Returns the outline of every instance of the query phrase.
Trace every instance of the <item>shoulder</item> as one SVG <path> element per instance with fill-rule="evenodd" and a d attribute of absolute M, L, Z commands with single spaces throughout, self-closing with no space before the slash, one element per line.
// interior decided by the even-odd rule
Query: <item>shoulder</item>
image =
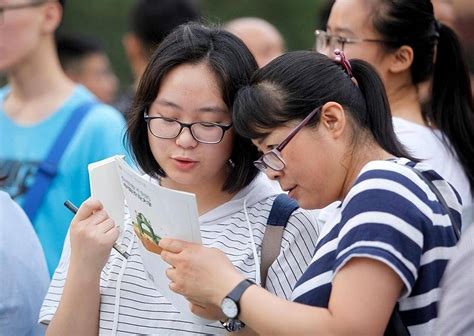
<path fill-rule="evenodd" d="M 70 100 L 67 102 L 68 108 L 73 109 L 84 104 L 89 104 L 90 108 L 84 122 L 89 127 L 98 126 L 102 128 L 109 127 L 117 124 L 124 125 L 124 119 L 122 114 L 114 108 L 99 101 L 87 89 L 82 86 L 77 86 Z"/>
<path fill-rule="evenodd" d="M 24 212 L 17 203 L 14 202 L 6 192 L 0 191 L 0 223 L 11 223 L 11 225 L 2 225 L 2 233 L 1 237 L 7 237 L 10 233 L 21 236 L 25 235 L 30 236 L 34 236 L 34 232 L 32 228 L 31 224 L 28 218 Z"/>

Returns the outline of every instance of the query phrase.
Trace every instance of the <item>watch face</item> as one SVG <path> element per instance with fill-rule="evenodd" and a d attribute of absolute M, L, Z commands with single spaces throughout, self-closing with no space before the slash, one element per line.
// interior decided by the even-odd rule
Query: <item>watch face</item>
<path fill-rule="evenodd" d="M 238 308 L 236 302 L 231 299 L 227 297 L 225 298 L 224 298 L 221 304 L 221 308 L 224 314 L 225 315 L 229 318 L 236 318 L 238 314 Z"/>

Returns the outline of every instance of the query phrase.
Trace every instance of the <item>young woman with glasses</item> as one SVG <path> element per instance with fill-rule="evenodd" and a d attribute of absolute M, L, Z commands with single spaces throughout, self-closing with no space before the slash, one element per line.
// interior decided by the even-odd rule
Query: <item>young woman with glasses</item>
<path fill-rule="evenodd" d="M 280 244 L 274 248 L 278 255 L 268 271 L 268 276 L 260 281 L 260 257 L 262 242 L 272 204 L 278 193 L 267 178 L 251 164 L 259 155 L 251 141 L 235 134 L 232 121 L 232 106 L 238 89 L 247 84 L 257 65 L 250 52 L 241 41 L 228 32 L 192 24 L 179 27 L 164 40 L 154 54 L 140 82 L 128 123 L 128 140 L 138 166 L 153 180 L 168 188 L 196 194 L 203 245 L 223 250 L 243 277 L 266 283 L 267 290 L 283 298 L 289 298 L 293 286 L 311 260 L 319 231 L 308 211 L 297 210 L 290 216 Z M 131 256 L 126 261 L 110 250 L 119 233 L 97 201 L 88 200 L 80 208 L 71 224 L 70 237 L 42 308 L 40 319 L 44 324 L 50 322 L 47 335 L 66 335 L 72 332 L 82 335 L 113 334 L 222 334 L 227 332 L 219 322 L 203 326 L 187 320 L 148 282 L 138 250 L 138 239 L 134 236 L 132 222 L 127 218 L 121 245 Z"/>
<path fill-rule="evenodd" d="M 399 139 L 413 155 L 429 164 L 454 186 L 459 193 L 463 202 L 465 223 L 473 222 L 474 218 L 474 115 L 469 74 L 457 36 L 449 27 L 441 23 L 435 18 L 431 0 L 336 0 L 332 8 L 327 25 L 327 32 L 316 31 L 316 50 L 330 56 L 336 48 L 343 49 L 348 58 L 356 58 L 365 60 L 375 67 L 385 84 L 392 113 L 394 128 Z M 430 106 L 422 109 L 419 85 L 431 79 Z"/>
<path fill-rule="evenodd" d="M 453 188 L 428 166 L 411 159 L 394 134 L 388 102 L 380 79 L 370 65 L 362 61 L 347 62 L 339 52 L 339 63 L 323 55 L 307 51 L 284 54 L 255 73 L 249 85 L 241 88 L 234 104 L 234 129 L 251 140 L 264 155 L 255 163 L 305 208 L 321 208 L 337 200 L 342 202 L 323 226 L 311 264 L 296 284 L 291 297 L 293 302 L 283 300 L 254 285 L 244 286 L 245 280 L 221 252 L 179 240 L 165 239 L 160 242 L 163 259 L 174 267 L 167 270 L 171 289 L 185 296 L 193 305 L 194 311 L 203 316 L 212 317 L 216 306 L 224 308 L 238 288 L 239 319 L 258 334 L 315 335 L 383 335 L 396 304 L 397 315 L 412 335 L 432 335 L 437 315 L 436 304 L 439 299 L 439 283 L 449 257 L 457 241 L 453 224 L 459 225 L 461 206 Z M 433 183 L 451 209 L 445 208 L 427 182 Z"/>

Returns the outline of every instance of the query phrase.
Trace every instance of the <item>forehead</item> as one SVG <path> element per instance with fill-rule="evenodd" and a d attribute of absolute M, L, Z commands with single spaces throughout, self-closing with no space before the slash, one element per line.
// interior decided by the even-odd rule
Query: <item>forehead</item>
<path fill-rule="evenodd" d="M 370 18 L 372 15 L 372 8 L 369 0 L 336 0 L 332 8 L 328 22 L 328 27 L 334 32 L 339 32 L 350 31 L 357 34 L 366 32 L 368 30 L 372 30 Z"/>
<path fill-rule="evenodd" d="M 199 64 L 183 64 L 175 67 L 163 76 L 157 95 L 153 105 L 158 106 L 176 107 L 177 109 L 190 110 L 205 110 L 211 112 L 215 112 L 230 113 L 222 97 L 222 89 L 219 81 L 217 77 L 205 63 Z"/>

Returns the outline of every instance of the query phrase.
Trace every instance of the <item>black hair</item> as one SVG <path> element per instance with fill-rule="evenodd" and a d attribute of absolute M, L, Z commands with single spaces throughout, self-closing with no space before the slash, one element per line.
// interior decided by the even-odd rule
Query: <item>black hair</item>
<path fill-rule="evenodd" d="M 390 110 L 383 84 L 376 72 L 368 63 L 358 60 L 351 60 L 352 72 L 358 84 L 354 83 L 340 65 L 324 55 L 309 51 L 297 51 L 285 54 L 277 58 L 261 69 L 255 72 L 249 85 L 239 91 L 238 96 L 234 104 L 234 126 L 237 132 L 248 138 L 255 139 L 261 138 L 268 134 L 271 130 L 291 121 L 303 119 L 317 107 L 331 101 L 341 104 L 348 113 L 349 119 L 353 121 L 354 127 L 354 138 L 356 142 L 361 134 L 370 135 L 381 148 L 395 156 L 412 159 L 397 139 L 393 129 Z M 313 120 L 309 122 L 308 127 L 313 127 L 318 124 L 320 114 L 316 114 Z"/>
<path fill-rule="evenodd" d="M 257 68 L 256 61 L 244 43 L 232 34 L 220 29 L 208 28 L 198 24 L 186 24 L 179 27 L 164 39 L 152 57 L 140 81 L 128 120 L 127 140 L 132 153 L 136 161 L 145 173 L 155 177 L 163 177 L 167 175 L 154 158 L 149 145 L 148 138 L 147 125 L 143 117 L 144 112 L 156 99 L 162 80 L 167 73 L 177 66 L 184 64 L 206 64 L 217 77 L 223 100 L 231 112 L 235 97 L 240 87 L 248 84 L 251 75 Z M 249 140 L 235 133 L 231 158 L 234 165 L 223 186 L 223 191 L 234 192 L 246 186 L 254 179 L 258 172 L 252 162 L 258 158 L 258 151 Z"/>
<path fill-rule="evenodd" d="M 129 30 L 141 40 L 150 56 L 156 48 L 171 31 L 180 25 L 191 21 L 196 22 L 200 21 L 200 10 L 196 0 L 137 0 L 130 12 L 129 21 Z"/>
<path fill-rule="evenodd" d="M 462 53 L 462 49 L 455 33 L 448 26 L 440 24 L 434 17 L 433 7 L 430 0 L 370 0 L 372 7 L 372 23 L 383 39 L 391 42 L 385 44 L 385 48 L 398 48 L 403 45 L 411 46 L 415 54 L 411 69 L 412 83 L 418 84 L 432 77 L 431 108 L 423 111 L 423 117 L 426 122 L 431 122 L 440 130 L 451 145 L 450 149 L 454 151 L 468 178 L 472 190 L 474 190 L 474 117 L 471 85 L 467 65 Z"/>
<path fill-rule="evenodd" d="M 58 33 L 56 36 L 56 44 L 58 55 L 62 68 L 66 70 L 73 70 L 80 65 L 80 63 L 84 58 L 93 54 L 105 54 L 105 49 L 98 39 L 92 36 L 81 34 L 74 34 Z"/>

